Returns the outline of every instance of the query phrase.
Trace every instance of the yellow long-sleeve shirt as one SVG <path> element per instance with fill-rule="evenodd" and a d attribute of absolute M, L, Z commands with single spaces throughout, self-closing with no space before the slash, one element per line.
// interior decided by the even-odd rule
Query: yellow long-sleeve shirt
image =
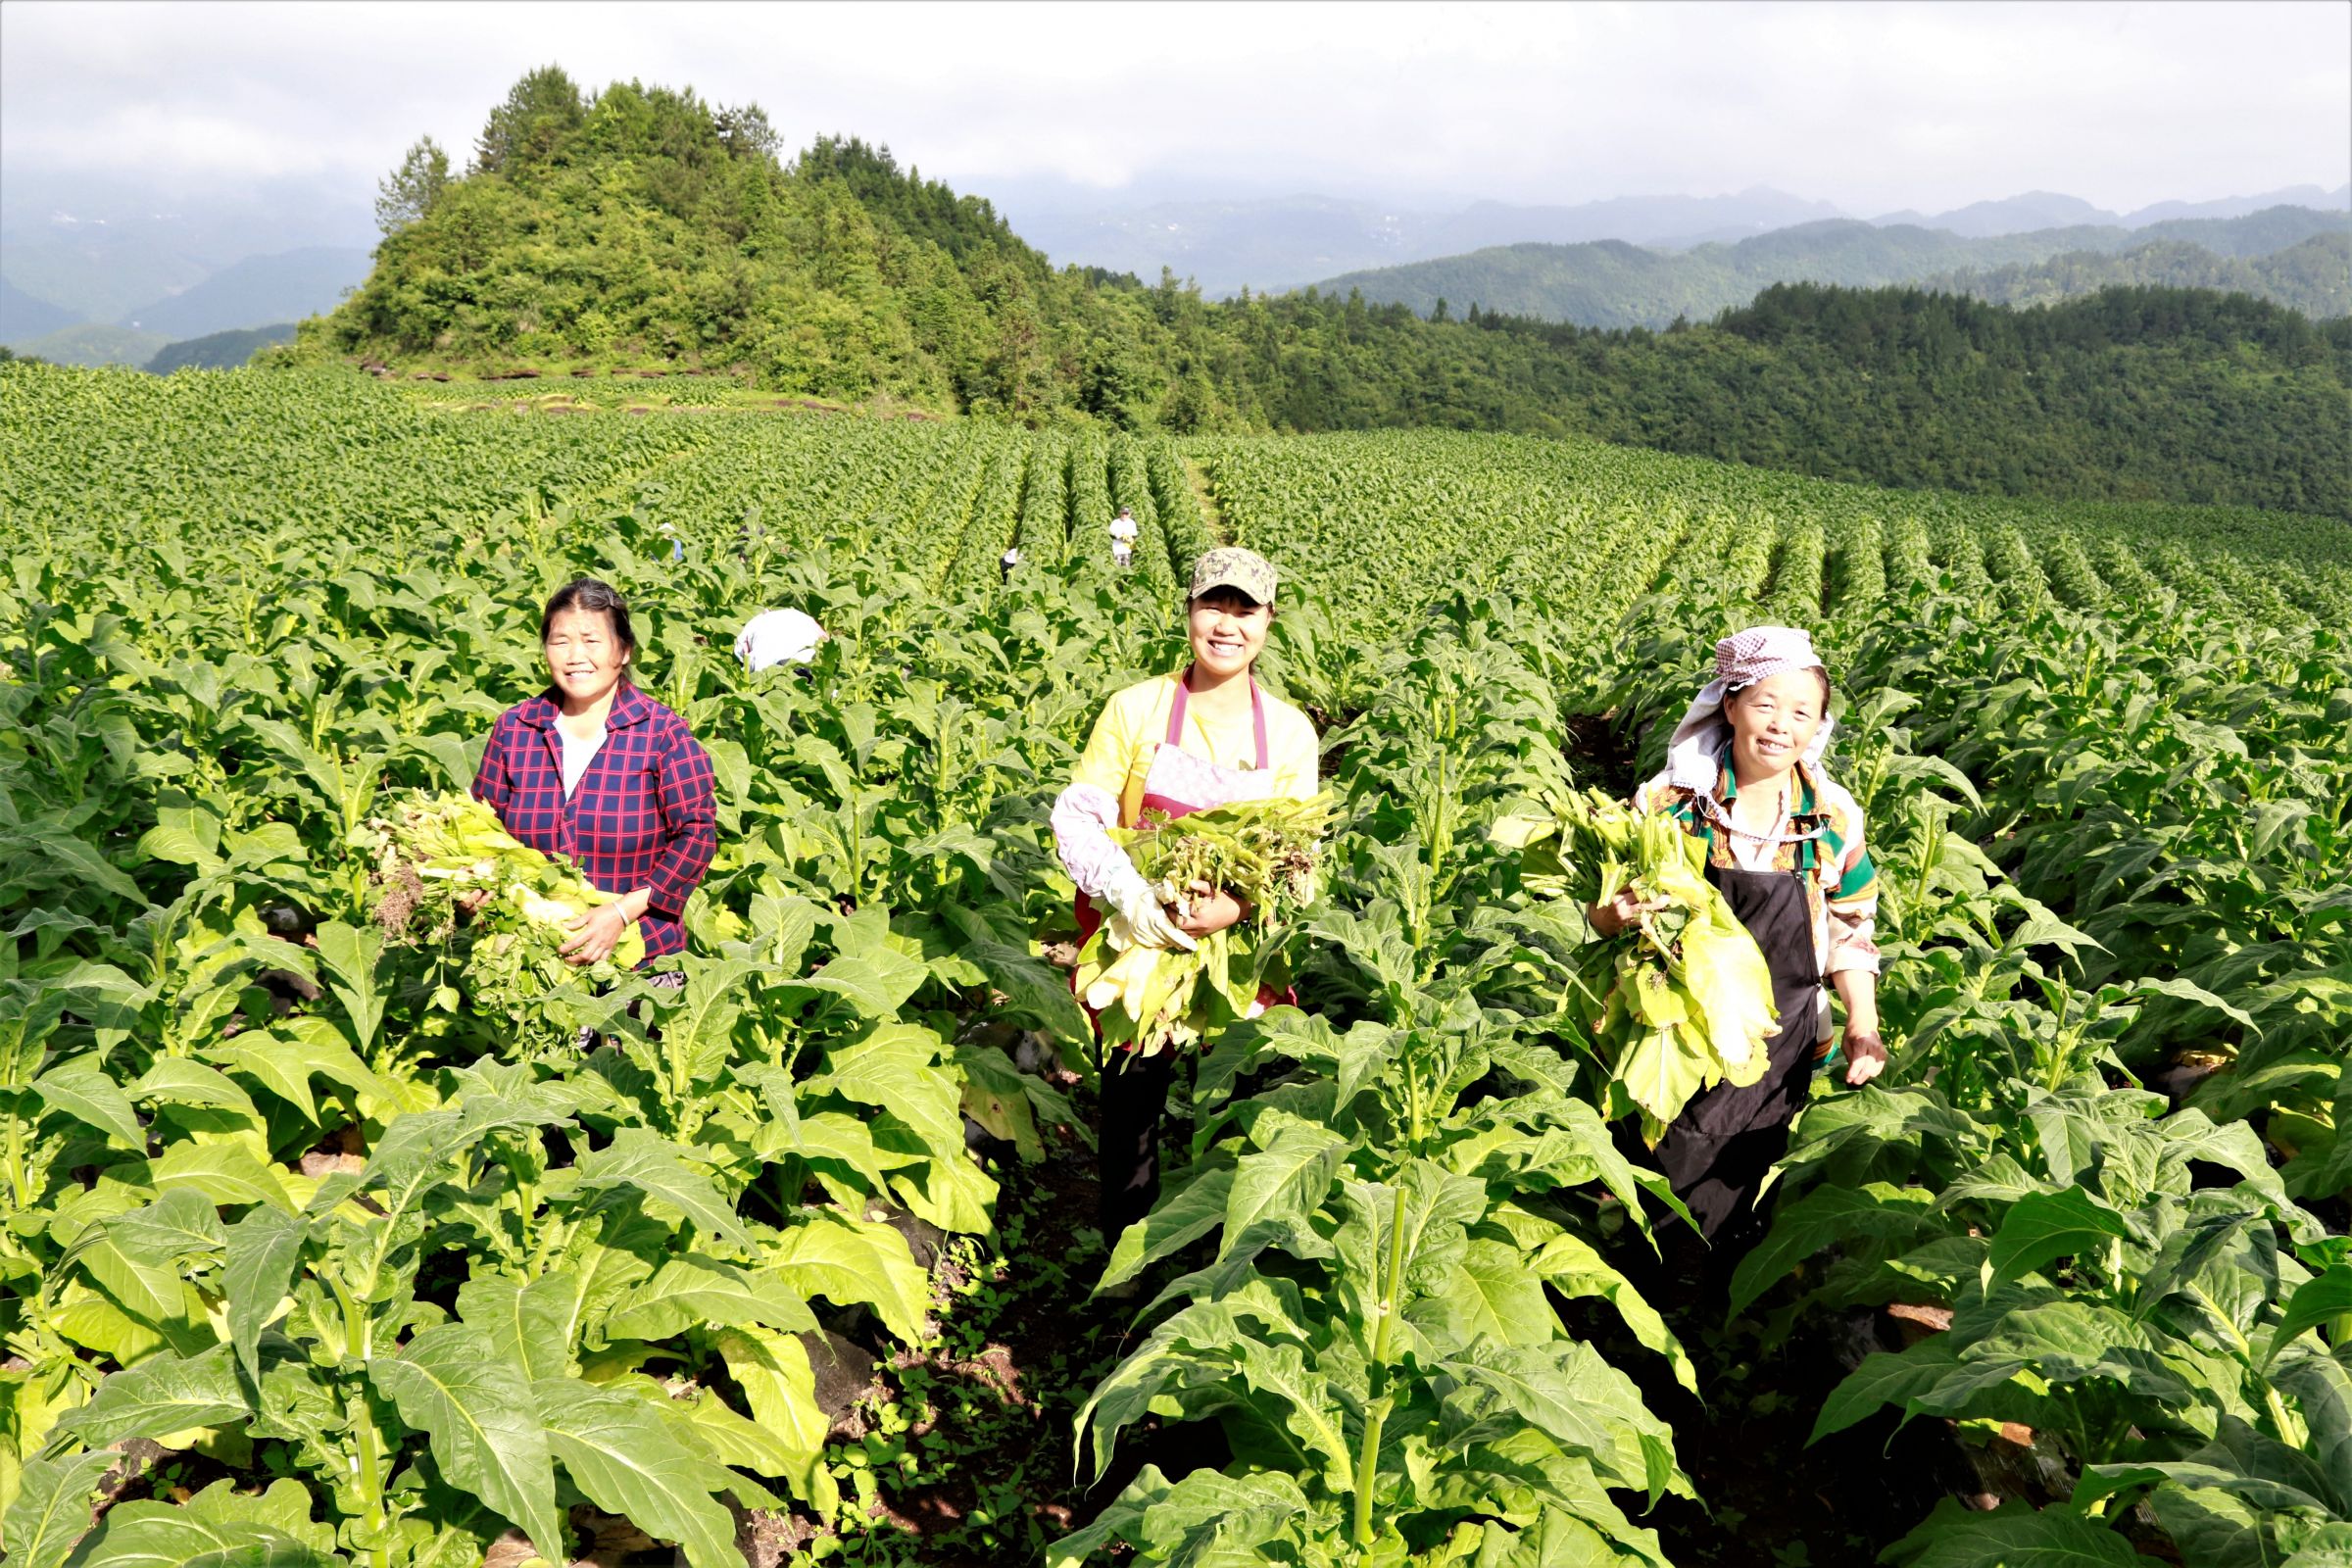
<path fill-rule="evenodd" d="M 1106 703 L 1074 772 L 1072 784 L 1097 787 L 1115 800 L 1121 798 L 1136 770 L 1148 767 L 1153 748 L 1164 741 L 1178 676 L 1161 676 L 1133 685 L 1113 695 Z M 1318 787 L 1319 741 L 1311 721 L 1299 709 L 1261 690 L 1268 743 L 1268 765 L 1276 782 L 1268 795 L 1311 800 Z M 1202 702 L 1189 699 L 1180 749 L 1221 766 L 1247 771 L 1255 764 L 1254 727 L 1249 708 L 1212 721 Z"/>

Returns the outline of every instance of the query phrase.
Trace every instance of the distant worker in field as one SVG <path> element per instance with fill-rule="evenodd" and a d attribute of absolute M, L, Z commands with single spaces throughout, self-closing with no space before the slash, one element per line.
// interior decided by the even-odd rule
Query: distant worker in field
<path fill-rule="evenodd" d="M 765 612 L 753 617 L 744 627 L 735 644 L 735 653 L 753 674 L 780 664 L 805 665 L 814 661 L 821 644 L 831 636 L 815 618 L 799 610 L 790 608 Z"/>
<path fill-rule="evenodd" d="M 563 587 L 547 602 L 540 630 L 550 688 L 505 711 L 495 723 L 470 792 L 493 808 L 510 834 L 535 850 L 572 858 L 591 884 L 619 897 L 575 918 L 564 954 L 574 964 L 591 964 L 609 956 L 632 921 L 639 925 L 649 962 L 684 950 L 683 909 L 716 854 L 714 773 L 710 757 L 678 714 L 640 692 L 631 677 L 636 648 L 627 606 L 615 589 L 584 577 Z M 683 986 L 682 973 L 652 976 L 657 985 Z"/>
<path fill-rule="evenodd" d="M 1129 507 L 1121 507 L 1108 526 L 1114 563 L 1123 569 L 1132 565 L 1134 546 L 1139 534 L 1139 529 Z"/>
<path fill-rule="evenodd" d="M 1021 557 L 1017 546 L 1007 548 L 1000 559 L 1001 583 L 1008 583 L 1013 572 L 1020 563 Z"/>
<path fill-rule="evenodd" d="M 1667 815 L 1707 845 L 1706 876 L 1756 941 L 1770 970 L 1779 1028 L 1765 1043 L 1769 1063 L 1760 1081 L 1744 1088 L 1722 1082 L 1691 1099 L 1651 1153 L 1715 1250 L 1709 1270 L 1720 1274 L 1762 1228 L 1754 1205 L 1765 1177 L 1787 1147 L 1788 1132 L 1818 1064 L 1831 1055 L 1833 1030 L 1825 984 L 1846 1004 L 1842 1041 L 1846 1084 L 1866 1084 L 1886 1065 L 1875 1000 L 1881 956 L 1874 941 L 1877 876 L 1864 843 L 1863 817 L 1852 796 L 1826 776 L 1820 763 L 1833 728 L 1830 676 L 1803 629 L 1759 625 L 1718 642 L 1714 679 L 1697 693 L 1672 737 L 1666 769 L 1636 792 L 1635 809 Z M 1593 927 L 1604 939 L 1664 906 L 1628 892 L 1588 911 Z"/>
<path fill-rule="evenodd" d="M 1137 826 L 1147 808 L 1173 817 L 1239 802 L 1283 798 L 1307 801 L 1316 796 L 1319 742 L 1312 723 L 1298 708 L 1262 692 L 1251 673 L 1275 616 L 1276 572 L 1264 559 L 1245 549 L 1224 546 L 1205 553 L 1195 566 L 1187 599 L 1188 668 L 1126 688 L 1110 697 L 1051 817 L 1058 858 L 1081 894 L 1077 913 L 1082 943 L 1112 911 L 1122 915 L 1135 941 L 1146 947 L 1191 949 L 1197 940 L 1236 924 L 1248 912 L 1229 890 L 1201 888 L 1174 914 L 1107 831 Z M 1106 1243 L 1150 1211 L 1158 1192 L 1157 1139 L 1176 1053 L 1162 1052 L 1106 1065 L 1102 1077 L 1100 1137 L 1101 1219 Z"/>

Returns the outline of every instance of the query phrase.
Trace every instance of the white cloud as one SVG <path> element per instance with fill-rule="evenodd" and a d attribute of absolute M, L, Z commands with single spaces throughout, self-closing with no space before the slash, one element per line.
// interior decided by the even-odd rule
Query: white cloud
<path fill-rule="evenodd" d="M 619 76 L 689 86 L 719 102 L 761 101 L 789 142 L 839 130 L 889 143 L 904 159 L 986 195 L 992 180 L 1057 179 L 1110 190 L 1146 175 L 1185 174 L 1200 185 L 1554 202 L 1674 190 L 1702 195 L 1767 183 L 1861 212 L 1946 207 L 2033 188 L 2063 190 L 2115 208 L 2352 178 L 2352 7 L 2334 4 L 1166 5 L 84 5 L 15 0 L 0 9 L 0 154 L 10 168 L 222 179 L 326 174 L 364 194 L 420 132 L 464 152 L 491 103 L 525 70 L 553 59 L 592 86 Z"/>

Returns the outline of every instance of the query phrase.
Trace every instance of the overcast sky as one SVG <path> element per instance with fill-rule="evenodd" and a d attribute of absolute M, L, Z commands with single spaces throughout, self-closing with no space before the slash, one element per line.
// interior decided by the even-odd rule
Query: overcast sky
<path fill-rule="evenodd" d="M 1866 216 L 1906 206 L 1931 212 L 2031 189 L 2063 190 L 2111 209 L 2352 180 L 2352 4 L 2203 4 L 956 5 L 368 4 L 147 5 L 8 0 L 0 6 L 0 172 L 170 175 L 189 190 L 287 176 L 330 178 L 361 201 L 411 141 L 428 131 L 462 156 L 490 106 L 524 69 L 553 60 L 590 86 L 630 76 L 763 105 L 790 145 L 832 130 L 884 141 L 926 172 L 987 196 L 1080 187 L 1321 192 L 1396 200 L 1572 202 L 1638 193 L 1718 194 L 1765 183 Z"/>

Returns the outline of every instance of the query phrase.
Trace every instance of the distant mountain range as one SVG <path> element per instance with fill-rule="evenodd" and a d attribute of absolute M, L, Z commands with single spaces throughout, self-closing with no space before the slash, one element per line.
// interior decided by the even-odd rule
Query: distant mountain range
<path fill-rule="evenodd" d="M 2113 226 L 2135 229 L 2179 220 L 2223 220 L 2246 216 L 2272 207 L 2292 206 L 2320 209 L 2352 208 L 2352 185 L 2332 191 L 2308 183 L 2252 196 L 2194 203 L 2169 200 L 2123 215 L 2105 211 L 2076 197 L 2046 192 L 2032 192 L 2004 200 L 1982 202 L 1934 216 L 1908 211 L 1886 215 L 1872 220 L 1881 226 L 1905 225 L 1941 229 L 1966 237 L 1986 237 L 2072 226 Z"/>
<path fill-rule="evenodd" d="M 1345 270 L 1401 263 L 1513 242 L 1566 243 L 1613 238 L 1639 244 L 1687 244 L 1739 238 L 1842 215 L 1834 206 L 1760 187 L 1733 196 L 1628 197 L 1572 206 L 1520 206 L 1485 201 L 1452 213 L 1415 212 L 1314 195 L 1253 200 L 1166 202 L 1138 209 L 1089 212 L 1007 211 L 1014 229 L 1057 264 L 1094 266 L 1153 280 L 1165 266 L 1217 298 L 1244 288 L 1277 292 Z"/>
<path fill-rule="evenodd" d="M 0 167 L 0 341 L 42 357 L 142 365 L 162 345 L 225 329 L 263 326 L 328 310 L 368 272 L 375 236 L 368 204 L 338 184 L 308 178 L 244 182 L 233 188 L 186 188 L 154 180 L 56 173 L 21 169 L 12 162 Z"/>
<path fill-rule="evenodd" d="M 144 368 L 155 355 L 171 343 L 164 335 L 113 325 L 83 322 L 71 325 L 34 337 L 10 341 L 8 346 L 19 354 L 58 364 L 90 367 L 120 366 L 134 368 Z"/>
<path fill-rule="evenodd" d="M 155 374 L 167 374 L 181 368 L 223 369 L 244 366 L 261 347 L 293 342 L 297 323 L 282 322 L 261 327 L 218 332 L 186 341 L 170 344 L 153 356 L 144 368 Z"/>
<path fill-rule="evenodd" d="M 19 351 L 67 364 L 145 364 L 160 349 L 176 341 L 277 323 L 332 310 L 347 292 L 365 280 L 373 263 L 369 250 L 346 247 L 305 247 L 277 254 L 246 257 L 122 306 L 128 289 L 155 286 L 162 277 L 186 277 L 195 268 L 173 266 L 169 253 L 135 244 L 92 243 L 87 275 L 74 272 L 72 243 L 42 247 L 0 244 L 0 339 Z M 16 270 L 29 259 L 29 281 L 20 280 Z M 53 291 L 36 293 L 35 281 Z"/>
<path fill-rule="evenodd" d="M 1273 293 L 1345 274 L 1507 245 L 1562 245 L 1610 240 L 1655 249 L 1681 250 L 1740 240 L 1822 220 L 1855 218 L 1831 204 L 1759 186 L 1734 195 L 1629 197 L 1570 206 L 1516 206 L 1489 201 L 1443 214 L 1314 195 L 1237 201 L 1191 200 L 1090 209 L 1004 204 L 1013 229 L 1058 264 L 1092 266 L 1153 280 L 1164 266 L 1215 298 L 1250 289 Z M 2167 201 L 2121 216 L 2072 196 L 2036 192 L 1937 214 L 1892 213 L 1866 223 L 1945 230 L 1962 238 L 1984 238 L 2072 227 L 2136 229 L 2171 220 L 2238 218 L 2281 205 L 2352 211 L 2352 185 L 2331 191 L 2309 185 L 2202 203 Z"/>
<path fill-rule="evenodd" d="M 373 262 L 370 251 L 343 248 L 312 247 L 239 261 L 181 292 L 132 310 L 122 317 L 122 324 L 181 340 L 331 311 L 346 291 L 364 282 Z"/>
<path fill-rule="evenodd" d="M 27 294 L 0 275 L 0 343 L 15 344 L 18 340 L 34 337 L 74 324 L 77 318 L 74 313 Z"/>
<path fill-rule="evenodd" d="M 2034 268 L 2075 252 L 2110 255 L 2151 240 L 2195 245 L 2219 263 L 2269 257 L 2319 232 L 2305 220 L 2277 220 L 2280 207 L 2339 216 L 2352 208 L 2352 189 L 2309 186 L 2207 202 L 2164 202 L 2120 216 L 2069 195 L 2034 192 L 1932 215 L 1903 212 L 1861 220 L 1827 203 L 1761 186 L 1722 196 L 1632 196 L 1558 207 L 1481 202 L 1448 212 L 1313 195 L 1243 200 L 1177 199 L 1134 207 L 1071 208 L 1066 191 L 1025 184 L 1001 208 L 1016 232 L 1060 265 L 1087 265 L 1155 280 L 1164 266 L 1215 296 L 1323 284 L 1429 308 L 1436 300 L 1599 324 L 1662 324 L 1678 314 L 1705 317 L 1783 277 L 1866 284 Z M 282 183 L 214 197 L 27 175 L 9 170 L 0 191 L 0 342 L 52 358 L 137 363 L 171 341 L 270 325 L 326 311 L 368 274 L 372 259 L 365 210 L 344 191 Z M 2245 268 L 2232 271 L 2303 310 L 2312 263 L 2265 282 Z M 2055 275 L 2016 273 L 1995 287 L 2045 290 Z M 2331 276 L 2320 257 L 2318 289 Z"/>
<path fill-rule="evenodd" d="M 1605 327 L 1665 326 L 1678 317 L 1695 321 L 1746 303 L 1771 283 L 1806 281 L 1863 287 L 1918 282 L 2013 303 L 2040 303 L 2120 281 L 2239 289 L 2317 317 L 2352 312 L 2352 213 L 2278 206 L 2241 217 L 2168 220 L 2141 226 L 2073 226 L 1972 239 L 1944 229 L 1838 220 L 1800 224 L 1729 245 L 1707 244 L 1677 252 L 1610 240 L 1571 245 L 1522 244 L 1331 277 L 1318 286 L 1328 292 L 1360 291 L 1370 303 L 1401 303 L 1426 316 L 1443 300 L 1458 316 L 1474 304 L 1486 311 Z"/>

